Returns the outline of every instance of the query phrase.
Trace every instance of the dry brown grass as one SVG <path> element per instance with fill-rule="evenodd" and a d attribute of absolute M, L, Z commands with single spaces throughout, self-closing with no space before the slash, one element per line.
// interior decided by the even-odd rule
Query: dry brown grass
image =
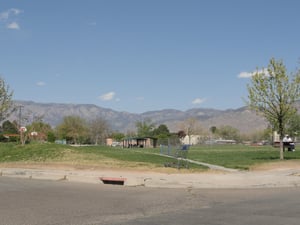
<path fill-rule="evenodd" d="M 282 160 L 284 161 L 274 162 L 266 163 L 252 166 L 250 169 L 250 171 L 264 171 L 277 170 L 294 169 L 300 169 L 300 164 L 299 160 Z"/>

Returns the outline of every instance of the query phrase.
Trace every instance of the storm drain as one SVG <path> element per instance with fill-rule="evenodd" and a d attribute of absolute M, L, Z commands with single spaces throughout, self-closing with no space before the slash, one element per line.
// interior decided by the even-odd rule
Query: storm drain
<path fill-rule="evenodd" d="M 120 178 L 116 177 L 100 177 L 100 179 L 104 184 L 117 185 L 124 185 L 124 184 L 126 180 L 126 178 L 118 177 Z"/>

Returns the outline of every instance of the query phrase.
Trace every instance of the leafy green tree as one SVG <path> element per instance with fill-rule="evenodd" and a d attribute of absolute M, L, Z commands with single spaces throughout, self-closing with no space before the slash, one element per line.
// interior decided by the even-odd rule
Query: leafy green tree
<path fill-rule="evenodd" d="M 300 73 L 299 69 L 295 74 L 288 76 L 286 67 L 281 60 L 276 60 L 272 58 L 268 66 L 267 71 L 265 70 L 258 71 L 252 76 L 251 83 L 247 85 L 248 91 L 248 106 L 253 109 L 260 113 L 270 124 L 274 130 L 278 131 L 281 140 L 280 155 L 280 159 L 284 159 L 283 150 L 283 146 L 282 139 L 286 131 L 286 127 L 287 123 L 292 116 L 296 113 L 296 109 L 294 105 L 295 101 L 299 99 L 300 95 Z"/>
<path fill-rule="evenodd" d="M 140 137 L 146 137 L 153 136 L 153 131 L 155 127 L 153 123 L 152 124 L 151 119 L 144 119 L 146 120 L 136 122 L 137 134 Z"/>
<path fill-rule="evenodd" d="M 231 126 L 227 125 L 223 126 L 222 126 L 217 129 L 217 134 L 222 138 L 228 140 L 234 140 L 239 141 L 240 137 L 239 134 L 239 130 Z"/>
<path fill-rule="evenodd" d="M 53 132 L 52 126 L 48 124 L 43 122 L 40 120 L 32 122 L 29 126 L 28 124 L 27 129 L 29 135 L 29 139 L 31 140 L 46 141 L 48 140 L 48 137 L 49 133 Z"/>
<path fill-rule="evenodd" d="M 86 121 L 80 117 L 78 116 L 66 116 L 61 124 L 57 126 L 57 132 L 59 137 L 67 140 L 72 143 L 77 144 L 82 143 L 83 140 L 87 138 L 88 131 L 88 127 Z"/>
<path fill-rule="evenodd" d="M 9 134 L 13 134 L 15 135 L 19 133 L 18 129 L 18 126 L 16 122 L 13 123 L 8 120 L 7 120 L 5 121 L 4 121 L 0 130 L 0 141 L 12 141 L 14 142 L 18 140 L 20 138 L 17 136 L 9 137 L 8 140 L 6 135 Z"/>
<path fill-rule="evenodd" d="M 212 126 L 211 128 L 210 126 L 210 130 L 213 135 L 217 132 L 217 127 L 216 126 Z"/>
<path fill-rule="evenodd" d="M 18 134 L 19 132 L 17 128 L 16 124 L 13 123 L 8 120 L 7 120 L 5 121 L 4 121 L 2 125 L 2 129 L 1 129 L 3 133 L 8 134 Z"/>
<path fill-rule="evenodd" d="M 165 139 L 169 137 L 170 137 L 170 132 L 168 128 L 165 124 L 162 124 L 160 125 L 156 128 L 153 130 L 153 134 L 156 138 L 161 139 Z"/>
<path fill-rule="evenodd" d="M 4 120 L 13 112 L 14 108 L 13 101 L 12 102 L 13 91 L 10 91 L 10 90 L 9 86 L 5 83 L 4 79 L 0 77 L 0 123 Z"/>
<path fill-rule="evenodd" d="M 47 134 L 47 141 L 53 143 L 54 143 L 56 139 L 56 135 L 55 135 L 54 131 L 49 131 Z"/>
<path fill-rule="evenodd" d="M 299 135 L 300 133 L 300 116 L 299 114 L 295 114 L 295 115 L 291 117 L 289 121 L 287 123 L 287 133 L 291 135 L 289 136 L 294 136 L 294 137 Z"/>
<path fill-rule="evenodd" d="M 125 136 L 123 133 L 117 132 L 113 132 L 115 133 L 112 133 L 111 137 L 115 140 L 119 142 L 123 140 Z"/>

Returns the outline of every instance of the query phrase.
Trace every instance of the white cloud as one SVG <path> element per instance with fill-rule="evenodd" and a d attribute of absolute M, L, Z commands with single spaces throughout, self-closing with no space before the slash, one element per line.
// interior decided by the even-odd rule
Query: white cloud
<path fill-rule="evenodd" d="M 238 78 L 250 78 L 256 74 L 259 73 L 259 74 L 263 73 L 268 76 L 268 72 L 267 69 L 260 69 L 262 70 L 258 70 L 251 72 L 241 72 L 238 76 Z"/>
<path fill-rule="evenodd" d="M 115 92 L 109 92 L 107 93 L 100 96 L 99 95 L 99 99 L 101 99 L 103 101 L 109 101 L 113 100 L 116 94 Z M 117 100 L 119 100 L 118 98 Z"/>
<path fill-rule="evenodd" d="M 192 103 L 192 104 L 197 105 L 198 105 L 203 103 L 207 100 L 203 98 L 197 98 L 193 100 Z"/>
<path fill-rule="evenodd" d="M 35 84 L 38 86 L 45 86 L 47 84 L 45 82 L 41 81 L 40 81 Z"/>
<path fill-rule="evenodd" d="M 19 24 L 17 22 L 13 22 L 6 25 L 8 26 L 5 26 L 9 29 L 19 30 L 20 28 Z"/>
<path fill-rule="evenodd" d="M 24 11 L 14 8 L 12 8 L 6 11 L 1 12 L 0 15 L 0 19 L 1 21 L 5 21 L 14 16 L 16 16 L 23 12 Z"/>
<path fill-rule="evenodd" d="M 0 22 L 3 22 L 5 24 L 6 28 L 11 29 L 19 30 L 20 28 L 19 23 L 16 22 L 17 16 L 24 11 L 15 8 L 11 8 L 6 11 L 0 12 Z"/>
<path fill-rule="evenodd" d="M 241 72 L 238 76 L 238 78 L 249 78 L 253 76 L 254 74 L 253 73 L 245 72 Z"/>

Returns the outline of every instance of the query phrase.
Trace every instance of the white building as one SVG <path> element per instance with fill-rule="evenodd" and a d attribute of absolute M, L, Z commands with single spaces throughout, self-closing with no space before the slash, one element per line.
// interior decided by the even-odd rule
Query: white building
<path fill-rule="evenodd" d="M 201 136 L 199 135 L 186 135 L 185 137 L 181 139 L 182 144 L 187 145 L 196 145 L 200 143 L 201 141 Z"/>

